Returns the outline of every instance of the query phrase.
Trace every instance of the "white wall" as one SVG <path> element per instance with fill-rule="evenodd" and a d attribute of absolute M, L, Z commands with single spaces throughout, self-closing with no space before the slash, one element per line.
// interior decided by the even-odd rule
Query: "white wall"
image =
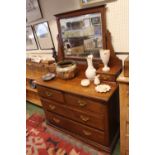
<path fill-rule="evenodd" d="M 112 36 L 112 41 L 115 51 L 115 52 L 119 52 L 123 54 L 125 52 L 129 52 L 128 46 L 129 42 L 128 36 L 129 38 L 128 29 L 128 24 L 129 26 L 128 19 L 128 12 L 129 14 L 128 7 L 128 0 L 117 0 L 117 1 L 110 3 L 107 4 L 107 13 L 106 11 L 107 19 L 107 27 L 110 31 Z M 80 5 L 79 0 L 39 0 L 40 2 L 41 8 L 43 15 L 44 18 L 35 22 L 28 24 L 31 25 L 38 23 L 42 21 L 49 21 L 49 24 L 53 38 L 56 49 L 57 49 L 58 46 L 56 36 L 57 38 L 58 30 L 57 32 L 57 27 L 55 19 L 54 14 L 60 13 L 72 10 L 79 9 L 80 7 Z M 29 51 L 26 53 L 32 55 L 37 55 L 35 54 L 45 57 L 51 57 L 51 51 L 49 50 L 44 51 L 39 50 L 35 51 L 37 50 L 33 51 Z M 123 59 L 127 56 L 125 55 L 119 55 L 120 58 Z"/>

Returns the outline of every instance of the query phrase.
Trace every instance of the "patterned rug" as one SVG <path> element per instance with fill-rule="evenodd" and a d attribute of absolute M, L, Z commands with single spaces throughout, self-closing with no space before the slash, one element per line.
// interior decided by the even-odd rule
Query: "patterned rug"
<path fill-rule="evenodd" d="M 26 124 L 26 154 L 29 155 L 107 155 L 97 151 L 91 150 L 89 146 L 89 148 L 87 152 L 82 147 L 82 143 L 77 141 L 75 144 L 76 139 L 75 141 L 72 137 L 68 136 L 68 139 L 62 137 L 64 136 L 60 133 L 58 135 L 58 132 L 53 129 L 48 127 L 45 122 L 45 119 L 43 115 L 35 114 L 31 115 L 33 116 L 25 116 L 27 117 Z M 74 140 L 74 144 L 73 142 Z"/>

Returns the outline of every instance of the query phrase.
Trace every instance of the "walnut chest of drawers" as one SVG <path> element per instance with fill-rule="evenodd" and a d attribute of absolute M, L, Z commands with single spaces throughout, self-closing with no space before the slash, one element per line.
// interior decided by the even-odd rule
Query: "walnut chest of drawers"
<path fill-rule="evenodd" d="M 108 83 L 111 87 L 110 91 L 106 93 L 98 93 L 95 91 L 95 87 L 93 83 L 87 87 L 82 87 L 80 84 L 82 77 L 78 76 L 71 80 L 63 80 L 56 78 L 54 80 L 47 82 L 38 79 L 36 83 L 38 91 L 46 116 L 47 123 L 51 126 L 69 134 L 76 138 L 77 138 L 86 143 L 100 150 L 103 150 L 109 154 L 111 153 L 118 137 L 119 125 L 118 113 L 119 109 L 118 100 L 118 85 L 115 83 Z"/>
<path fill-rule="evenodd" d="M 124 77 L 124 72 L 122 72 L 118 78 L 117 80 L 119 83 L 119 87 L 120 103 L 120 151 L 121 155 L 128 155 L 129 153 L 129 79 L 128 77 Z"/>

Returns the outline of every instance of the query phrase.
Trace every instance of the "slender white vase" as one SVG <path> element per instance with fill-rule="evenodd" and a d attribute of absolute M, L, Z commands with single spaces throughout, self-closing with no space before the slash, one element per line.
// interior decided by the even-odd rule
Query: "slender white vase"
<path fill-rule="evenodd" d="M 108 72 L 110 69 L 110 67 L 108 67 L 108 63 L 110 58 L 110 50 L 106 49 L 100 49 L 100 57 L 104 65 L 105 66 L 101 69 L 105 72 Z"/>
<path fill-rule="evenodd" d="M 96 75 L 96 70 L 93 65 L 92 58 L 93 60 L 93 55 L 88 55 L 87 58 L 87 62 L 88 66 L 85 72 L 86 77 L 91 81 L 93 81 Z"/>

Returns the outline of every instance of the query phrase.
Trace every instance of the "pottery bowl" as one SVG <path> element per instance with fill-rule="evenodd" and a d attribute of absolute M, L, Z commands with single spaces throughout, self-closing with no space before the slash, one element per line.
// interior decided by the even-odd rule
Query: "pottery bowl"
<path fill-rule="evenodd" d="M 57 77 L 61 78 L 62 79 L 71 79 L 75 77 L 76 75 L 77 68 L 77 64 L 73 61 L 69 60 L 63 60 L 65 61 L 61 61 L 57 63 L 56 68 Z"/>

